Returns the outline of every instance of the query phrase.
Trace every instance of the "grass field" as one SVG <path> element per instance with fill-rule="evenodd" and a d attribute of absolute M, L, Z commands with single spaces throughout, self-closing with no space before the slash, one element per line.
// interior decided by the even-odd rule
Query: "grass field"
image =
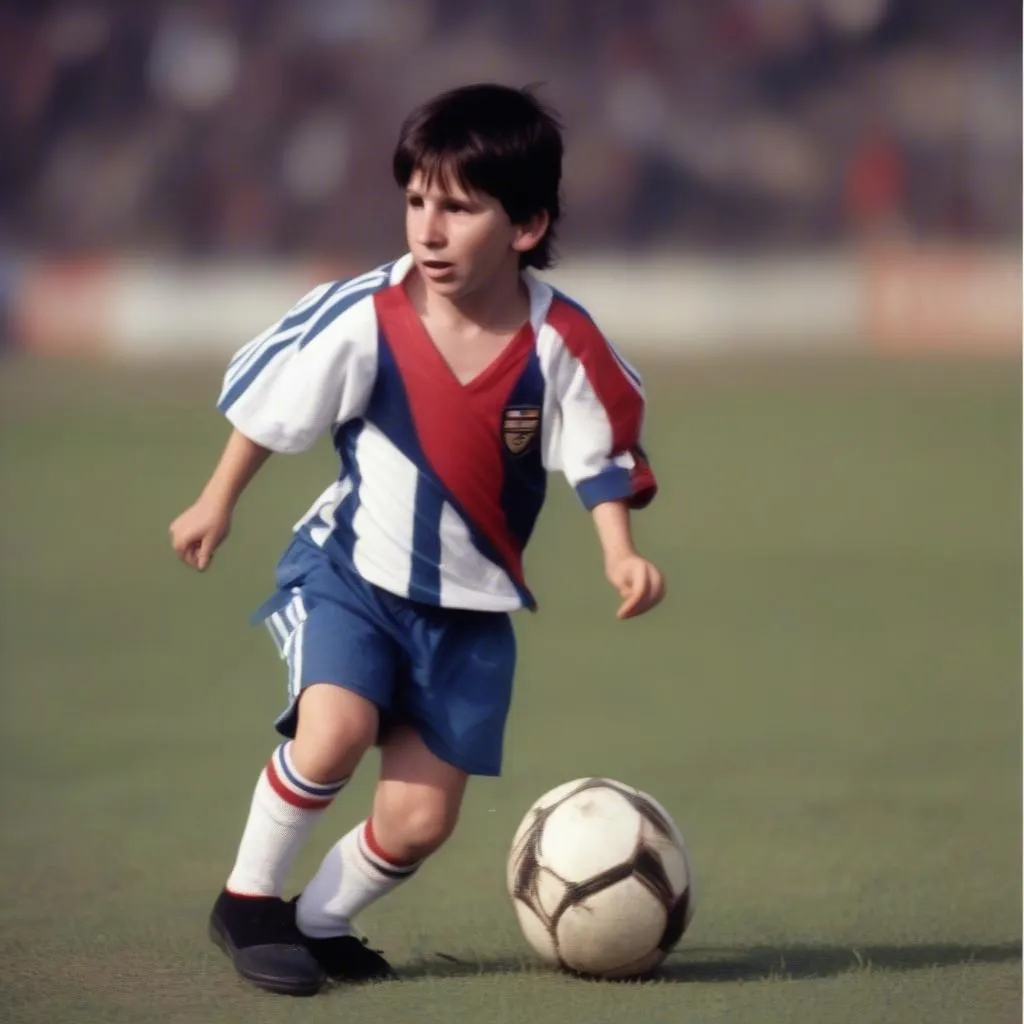
<path fill-rule="evenodd" d="M 246 988 L 204 936 L 207 911 L 231 863 L 255 778 L 275 740 L 270 724 L 283 699 L 284 678 L 264 632 L 247 628 L 246 615 L 265 595 L 288 528 L 334 470 L 328 450 L 272 463 L 248 494 L 231 539 L 206 577 L 185 572 L 168 550 L 165 526 L 201 485 L 224 435 L 211 403 L 219 372 L 125 372 L 9 361 L 0 364 L 3 592 L 0 748 L 4 818 L 0 851 L 0 1022 L 77 1022 L 425 1022 L 845 1024 L 1008 1022 L 1021 1019 L 1021 733 L 1020 368 L 1011 365 L 855 363 L 646 367 L 653 399 L 648 444 L 663 484 L 660 500 L 636 522 L 642 547 L 668 571 L 670 600 L 649 619 L 617 625 L 585 516 L 559 481 L 527 563 L 542 613 L 520 618 L 521 667 L 503 778 L 473 784 L 459 834 L 413 883 L 367 913 L 361 924 L 401 971 L 401 982 L 291 1002 Z M 687 837 L 700 881 L 694 925 L 654 984 L 584 983 L 537 967 L 519 935 L 502 887 L 506 849 L 524 809 L 546 788 L 584 774 L 608 774 L 650 791 L 671 810 Z M 331 840 L 363 816 L 374 770 L 369 762 L 318 830 L 293 879 L 298 887 Z"/>

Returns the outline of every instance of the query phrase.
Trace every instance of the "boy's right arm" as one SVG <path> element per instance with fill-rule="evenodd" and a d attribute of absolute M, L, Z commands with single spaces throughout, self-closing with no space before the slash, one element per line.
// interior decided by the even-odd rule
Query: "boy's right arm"
<path fill-rule="evenodd" d="M 294 453 L 308 450 L 327 429 L 361 415 L 371 394 L 377 367 L 377 327 L 374 306 L 365 302 L 390 280 L 384 267 L 349 281 L 320 285 L 301 299 L 279 322 L 241 348 L 228 365 L 217 406 L 234 428 L 218 464 L 196 502 L 170 525 L 171 545 L 185 563 L 203 572 L 229 531 L 233 510 L 243 490 L 272 452 Z"/>
<path fill-rule="evenodd" d="M 228 535 L 235 506 L 242 492 L 271 454 L 270 450 L 254 442 L 236 429 L 231 434 L 216 468 L 196 501 L 172 522 L 169 529 L 172 546 L 180 558 L 188 565 L 203 572 L 211 562 L 214 552 Z"/>

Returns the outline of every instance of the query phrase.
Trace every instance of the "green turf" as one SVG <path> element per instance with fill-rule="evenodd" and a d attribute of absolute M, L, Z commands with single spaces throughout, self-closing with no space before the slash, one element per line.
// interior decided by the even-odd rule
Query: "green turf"
<path fill-rule="evenodd" d="M 166 525 L 202 483 L 224 434 L 210 403 L 218 372 L 131 373 L 8 361 L 0 365 L 2 527 L 0 766 L 3 802 L 0 908 L 0 1020 L 48 1022 L 577 1022 L 873 1023 L 1019 1020 L 1021 911 L 1020 368 L 1003 365 L 861 364 L 647 367 L 653 402 L 648 444 L 663 484 L 660 500 L 636 522 L 642 547 L 668 571 L 670 600 L 650 619 L 617 625 L 585 516 L 559 481 L 527 563 L 543 612 L 520 618 L 521 666 L 503 779 L 474 783 L 458 835 L 412 884 L 368 912 L 362 923 L 406 980 L 291 1002 L 243 987 L 205 937 L 205 915 L 232 859 L 254 780 L 275 739 L 269 725 L 283 698 L 283 678 L 268 639 L 244 620 L 270 586 L 272 567 L 289 527 L 334 469 L 328 451 L 272 462 L 254 485 L 213 571 L 202 578 L 176 564 L 166 544 Z M 657 984 L 581 983 L 537 967 L 519 935 L 502 887 L 505 853 L 517 821 L 535 796 L 563 780 L 601 772 L 650 790 L 673 812 L 688 839 L 700 882 L 696 920 Z M 294 875 L 297 886 L 333 837 L 362 816 L 372 780 L 371 761 L 320 827 Z"/>

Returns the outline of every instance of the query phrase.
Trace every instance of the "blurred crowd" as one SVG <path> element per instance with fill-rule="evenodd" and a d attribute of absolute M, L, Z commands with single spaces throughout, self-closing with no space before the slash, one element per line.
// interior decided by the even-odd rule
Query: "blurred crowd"
<path fill-rule="evenodd" d="M 390 176 L 390 155 L 401 120 L 412 107 L 441 89 L 477 80 L 541 84 L 541 95 L 560 110 L 567 129 L 565 249 L 773 249 L 853 242 L 873 237 L 1017 239 L 1021 228 L 1021 10 L 1018 0 L 154 0 L 3 0 L 0 9 L 0 245 L 18 251 L 76 252 L 157 250 L 192 255 L 295 253 L 385 258 L 401 244 L 401 209 Z"/>

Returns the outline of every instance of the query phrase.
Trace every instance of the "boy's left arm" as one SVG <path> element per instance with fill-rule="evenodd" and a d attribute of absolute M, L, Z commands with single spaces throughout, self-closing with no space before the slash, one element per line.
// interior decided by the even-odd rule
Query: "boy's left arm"
<path fill-rule="evenodd" d="M 548 318 L 558 332 L 560 344 L 551 347 L 552 358 L 546 372 L 557 399 L 557 409 L 545 431 L 545 466 L 563 471 L 593 520 L 602 549 L 606 576 L 623 600 L 617 614 L 620 619 L 635 617 L 655 607 L 664 597 L 665 585 L 661 571 L 636 551 L 631 532 L 630 511 L 646 507 L 657 493 L 657 483 L 640 441 L 646 403 L 641 377 L 607 341 L 591 320 L 558 308 Z"/>
<path fill-rule="evenodd" d="M 632 538 L 629 507 L 624 500 L 599 503 L 590 511 L 602 550 L 606 577 L 622 598 L 622 603 L 617 612 L 617 618 L 622 620 L 638 616 L 652 609 L 664 598 L 666 590 L 664 577 L 656 566 L 637 552 Z"/>

